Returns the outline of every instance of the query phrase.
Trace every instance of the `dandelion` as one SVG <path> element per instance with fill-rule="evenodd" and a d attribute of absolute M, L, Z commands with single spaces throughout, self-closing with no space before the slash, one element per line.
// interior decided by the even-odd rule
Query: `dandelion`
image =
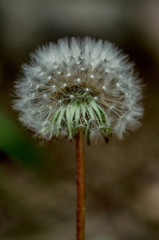
<path fill-rule="evenodd" d="M 76 136 L 77 162 L 77 222 L 77 240 L 84 240 L 84 210 L 84 192 L 82 188 L 80 179 L 84 182 L 83 151 L 83 134 L 87 136 L 88 144 L 93 139 L 97 139 L 102 136 L 107 142 L 112 133 L 121 139 L 126 131 L 133 130 L 140 125 L 139 121 L 143 113 L 143 109 L 140 103 L 142 96 L 142 90 L 140 81 L 134 71 L 133 64 L 128 62 L 128 56 L 124 54 L 118 48 L 108 41 L 95 40 L 88 37 L 81 40 L 77 38 L 65 39 L 60 39 L 57 44 L 51 43 L 44 47 L 37 49 L 31 56 L 31 63 L 23 65 L 23 76 L 16 82 L 16 92 L 17 98 L 14 104 L 14 108 L 20 112 L 20 121 L 38 135 L 47 140 L 61 136 L 67 136 L 70 140 Z"/>
<path fill-rule="evenodd" d="M 109 137 L 112 133 L 122 138 L 125 131 L 135 129 L 139 124 L 139 119 L 141 118 L 143 110 L 139 102 L 141 98 L 141 88 L 140 83 L 133 71 L 133 64 L 127 61 L 127 55 L 123 55 L 114 45 L 107 41 L 100 40 L 96 42 L 90 38 L 85 38 L 81 41 L 75 38 L 69 40 L 63 39 L 59 40 L 57 44 L 50 43 L 48 46 L 38 49 L 35 53 L 31 55 L 31 64 L 27 64 L 23 65 L 23 77 L 18 80 L 16 86 L 16 90 L 18 98 L 15 102 L 15 109 L 20 110 L 20 121 L 38 135 L 49 140 L 54 137 L 67 135 L 70 140 L 75 136 L 81 126 L 90 141 L 91 138 L 97 139 L 100 135 L 105 138 Z"/>

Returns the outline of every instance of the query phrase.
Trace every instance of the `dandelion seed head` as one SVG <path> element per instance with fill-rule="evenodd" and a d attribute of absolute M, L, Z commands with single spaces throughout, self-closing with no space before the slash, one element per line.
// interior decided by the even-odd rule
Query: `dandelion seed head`
<path fill-rule="evenodd" d="M 135 73 L 133 64 L 128 61 L 128 57 L 124 54 L 113 44 L 107 41 L 97 40 L 87 37 L 80 40 L 79 38 L 64 39 L 60 39 L 57 44 L 53 43 L 38 49 L 31 55 L 31 63 L 23 65 L 23 76 L 17 80 L 15 87 L 17 98 L 14 103 L 14 108 L 20 112 L 20 121 L 37 134 L 48 140 L 54 137 L 63 136 L 67 135 L 70 139 L 75 136 L 81 126 L 82 126 L 86 135 L 91 138 L 102 136 L 107 139 L 112 133 L 122 138 L 124 133 L 128 130 L 133 130 L 138 126 L 143 113 L 143 109 L 141 104 L 142 94 L 142 89 L 140 81 Z"/>

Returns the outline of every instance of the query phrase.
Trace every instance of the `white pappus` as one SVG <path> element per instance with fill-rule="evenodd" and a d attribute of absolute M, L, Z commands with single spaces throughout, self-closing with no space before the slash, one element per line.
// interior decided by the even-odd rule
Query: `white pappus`
<path fill-rule="evenodd" d="M 23 65 L 23 76 L 17 80 L 15 85 L 16 91 L 16 100 L 14 100 L 14 108 L 20 112 L 20 121 L 38 135 L 45 139 L 49 140 L 54 137 L 63 136 L 67 135 L 71 139 L 75 136 L 79 128 L 83 127 L 84 132 L 87 136 L 88 142 L 92 137 L 96 138 L 102 135 L 106 140 L 112 133 L 122 138 L 124 133 L 128 130 L 133 130 L 139 126 L 139 121 L 143 113 L 143 109 L 141 104 L 142 94 L 142 87 L 140 81 L 134 71 L 133 64 L 128 62 L 128 56 L 124 54 L 113 44 L 107 41 L 97 40 L 87 37 L 82 39 L 73 37 L 69 39 L 65 38 L 58 41 L 57 44 L 52 43 L 36 50 L 31 56 L 31 63 Z"/>

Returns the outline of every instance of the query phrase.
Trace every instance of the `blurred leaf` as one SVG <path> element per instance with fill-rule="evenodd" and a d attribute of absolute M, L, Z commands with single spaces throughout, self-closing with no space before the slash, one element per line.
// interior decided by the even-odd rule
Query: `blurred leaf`
<path fill-rule="evenodd" d="M 5 152 L 10 156 L 23 161 L 24 162 L 29 165 L 32 165 L 40 161 L 41 155 L 38 148 L 31 139 L 29 139 L 21 129 L 7 116 L 3 113 L 1 111 L 0 116 L 0 149 Z"/>

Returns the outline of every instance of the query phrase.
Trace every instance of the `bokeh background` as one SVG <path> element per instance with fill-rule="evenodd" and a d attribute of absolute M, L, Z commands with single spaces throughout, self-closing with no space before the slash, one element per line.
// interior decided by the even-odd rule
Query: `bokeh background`
<path fill-rule="evenodd" d="M 29 59 L 29 55 L 36 47 L 65 36 L 90 36 L 109 40 L 115 43 L 130 55 L 130 59 L 134 60 L 136 64 L 136 69 L 143 80 L 144 88 L 144 102 L 145 112 L 141 128 L 135 132 L 127 135 L 124 140 L 120 141 L 114 137 L 107 145 L 105 142 L 93 143 L 89 147 L 85 146 L 87 195 L 86 203 L 87 207 L 86 232 L 87 240 L 159 240 L 159 90 L 159 0 L 153 0 L 94 0 L 86 1 L 61 0 L 57 1 L 49 0 L 0 0 L 0 7 L 0 135 L 0 240 L 62 240 L 60 239 L 71 240 L 75 239 L 75 202 L 76 198 L 75 179 L 75 142 L 69 142 L 65 139 L 43 144 L 32 137 L 31 133 L 21 126 L 17 119 L 17 113 L 12 110 L 13 86 L 20 69 L 21 64 Z"/>

